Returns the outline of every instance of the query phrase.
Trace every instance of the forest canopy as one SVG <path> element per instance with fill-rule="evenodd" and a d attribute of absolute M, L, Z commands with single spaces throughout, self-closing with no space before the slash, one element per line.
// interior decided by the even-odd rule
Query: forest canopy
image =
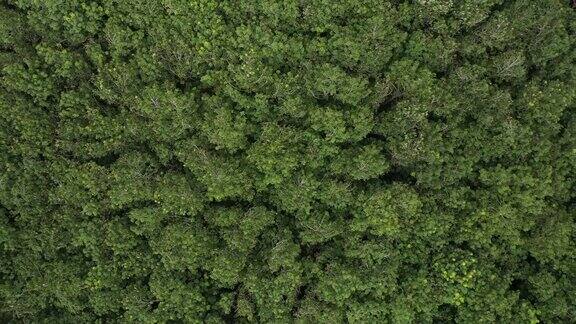
<path fill-rule="evenodd" d="M 568 0 L 99 0 L 0 0 L 0 323 L 18 323 L 576 323 L 576 13 Z"/>

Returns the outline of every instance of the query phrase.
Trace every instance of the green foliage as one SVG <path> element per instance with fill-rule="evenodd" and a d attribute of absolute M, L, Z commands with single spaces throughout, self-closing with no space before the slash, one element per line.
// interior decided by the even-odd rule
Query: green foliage
<path fill-rule="evenodd" d="M 13 323 L 237 323 L 576 323 L 576 13 L 565 0 L 416 0 L 412 1 L 350 0 L 127 1 L 5 0 L 0 3 L 0 322 Z"/>

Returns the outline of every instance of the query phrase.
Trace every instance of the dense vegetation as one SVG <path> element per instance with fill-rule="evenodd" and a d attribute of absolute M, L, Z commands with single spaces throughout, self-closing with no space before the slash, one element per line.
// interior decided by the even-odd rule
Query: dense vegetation
<path fill-rule="evenodd" d="M 576 317 L 576 14 L 568 1 L 550 0 L 226 0 L 1 0 L 0 21 L 0 322 L 84 323 L 89 322 L 172 322 L 429 323 L 434 322 L 575 323 Z"/>

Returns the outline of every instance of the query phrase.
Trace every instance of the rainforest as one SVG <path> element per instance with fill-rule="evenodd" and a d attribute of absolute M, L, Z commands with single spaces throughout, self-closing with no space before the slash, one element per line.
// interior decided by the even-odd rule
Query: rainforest
<path fill-rule="evenodd" d="M 566 0 L 0 0 L 0 323 L 576 323 L 576 10 Z"/>

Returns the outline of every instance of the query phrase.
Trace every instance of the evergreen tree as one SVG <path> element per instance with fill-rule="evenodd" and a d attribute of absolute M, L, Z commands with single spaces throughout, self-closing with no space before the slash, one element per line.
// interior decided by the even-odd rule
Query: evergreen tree
<path fill-rule="evenodd" d="M 452 323 L 576 323 L 576 13 L 568 0 L 310 0 L 160 0 L 43 0 L 2 0 L 0 7 L 0 322 L 83 323 L 87 322 L 184 323 Z"/>

